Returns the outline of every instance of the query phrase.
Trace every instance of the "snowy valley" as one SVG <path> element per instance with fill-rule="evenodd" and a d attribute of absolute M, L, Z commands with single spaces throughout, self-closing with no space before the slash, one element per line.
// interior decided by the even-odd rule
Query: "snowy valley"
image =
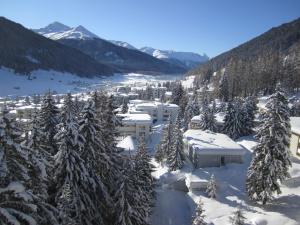
<path fill-rule="evenodd" d="M 155 1 L 131 2 L 96 1 L 92 2 L 45 0 L 41 5 L 31 1 L 3 4 L 4 16 L 0 16 L 0 225 L 300 225 L 300 18 L 286 22 L 298 4 L 262 2 L 258 5 L 252 2 L 206 5 L 212 2 Z M 215 57 L 209 58 L 206 53 L 196 53 L 200 49 Z M 29 29 L 25 27 L 43 27 L 36 29 Z M 168 50 L 173 48 L 187 51 Z M 161 46 L 156 48 L 143 46 Z"/>

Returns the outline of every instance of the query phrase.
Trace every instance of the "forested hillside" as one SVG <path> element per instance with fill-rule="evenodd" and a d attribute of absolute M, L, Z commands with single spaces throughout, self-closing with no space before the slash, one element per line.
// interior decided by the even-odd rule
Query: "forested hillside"
<path fill-rule="evenodd" d="M 25 74 L 37 69 L 52 70 L 63 72 L 67 72 L 81 76 L 90 77 L 104 75 L 110 75 L 114 72 L 118 71 L 95 60 L 82 52 L 41 36 L 25 28 L 21 25 L 13 22 L 3 17 L 0 17 L 0 67 L 2 66 L 13 69 L 19 73 Z"/>
<path fill-rule="evenodd" d="M 205 83 L 213 82 L 215 87 L 221 86 L 228 85 L 229 96 L 233 97 L 239 95 L 245 96 L 257 93 L 261 90 L 264 94 L 273 93 L 276 83 L 281 82 L 283 87 L 287 87 L 291 90 L 299 89 L 300 85 L 300 19 L 282 25 L 276 28 L 273 28 L 265 33 L 231 50 L 213 58 L 208 62 L 189 72 L 188 74 L 197 74 L 200 82 Z"/>

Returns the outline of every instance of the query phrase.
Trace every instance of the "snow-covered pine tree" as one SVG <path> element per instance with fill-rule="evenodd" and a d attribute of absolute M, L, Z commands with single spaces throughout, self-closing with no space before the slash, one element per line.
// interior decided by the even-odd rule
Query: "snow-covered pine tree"
<path fill-rule="evenodd" d="M 65 122 L 60 124 L 60 130 L 55 136 L 56 141 L 58 142 L 59 150 L 55 157 L 55 170 L 54 177 L 56 193 L 55 194 L 55 202 L 64 220 L 62 224 L 92 225 L 103 224 L 103 217 L 102 217 L 100 204 L 102 204 L 98 195 L 97 188 L 104 185 L 97 182 L 100 182 L 93 170 L 80 156 L 79 148 L 81 148 L 82 144 L 78 142 L 80 134 L 78 132 L 78 128 L 79 126 L 74 118 L 70 117 Z M 69 116 L 73 113 L 68 112 Z"/>
<path fill-rule="evenodd" d="M 134 158 L 134 171 L 136 175 L 136 182 L 137 188 L 141 189 L 142 192 L 141 199 L 144 204 L 143 208 L 147 217 L 150 215 L 152 203 L 153 203 L 155 182 L 153 176 L 150 174 L 154 171 L 154 167 L 151 163 L 151 158 L 147 151 L 147 149 L 144 137 L 141 137 L 140 140 L 138 149 L 137 153 Z"/>
<path fill-rule="evenodd" d="M 203 107 L 201 112 L 200 117 L 199 129 L 204 130 L 209 130 L 213 132 L 216 132 L 217 130 L 216 120 L 213 107 L 205 106 L 207 107 Z"/>
<path fill-rule="evenodd" d="M 83 146 L 81 149 L 80 153 L 81 158 L 85 161 L 87 167 L 92 169 L 97 175 L 99 179 L 99 183 L 105 184 L 99 188 L 99 195 L 107 197 L 102 199 L 102 204 L 106 210 L 108 214 L 112 213 L 111 204 L 111 199 L 107 192 L 108 189 L 113 187 L 107 185 L 111 184 L 117 175 L 115 175 L 117 169 L 114 162 L 111 161 L 114 159 L 108 151 L 103 132 L 102 127 L 99 120 L 96 116 L 95 107 L 93 100 L 89 100 L 81 113 L 81 118 L 79 121 L 79 135 L 83 137 Z M 105 216 L 110 218 L 110 215 Z M 118 163 L 122 162 L 120 159 Z"/>
<path fill-rule="evenodd" d="M 84 147 L 83 145 L 81 156 L 85 162 L 90 163 L 91 167 L 97 169 L 100 174 L 101 168 L 98 167 L 99 160 L 104 162 L 106 164 L 105 160 L 106 154 L 105 144 L 101 138 L 102 132 L 99 119 L 96 118 L 96 113 L 95 104 L 93 100 L 89 100 L 86 104 L 84 108 L 81 113 L 81 116 L 79 122 L 79 133 L 84 139 Z M 107 166 L 111 164 L 108 161 Z M 101 156 L 102 153 L 105 156 Z"/>
<path fill-rule="evenodd" d="M 163 159 L 163 161 L 165 160 L 171 151 L 172 143 L 172 139 L 177 137 L 172 137 L 173 129 L 173 124 L 171 119 L 170 117 L 168 121 L 165 125 L 163 129 L 162 139 L 161 140 L 159 146 L 160 144 L 161 155 Z"/>
<path fill-rule="evenodd" d="M 246 188 L 250 199 L 256 201 L 260 201 L 265 204 L 272 199 L 274 191 L 279 195 L 281 192 L 279 181 L 285 180 L 289 175 L 288 169 L 291 165 L 289 145 L 291 132 L 290 125 L 288 102 L 283 92 L 278 87 L 276 92 L 270 96 L 266 105 L 266 110 L 263 117 L 263 122 L 259 128 L 257 133 L 258 143 L 253 152 L 253 156 L 247 175 Z"/>
<path fill-rule="evenodd" d="M 208 183 L 207 187 L 206 192 L 210 198 L 216 198 L 216 195 L 217 183 L 215 179 L 214 175 L 212 175 Z"/>
<path fill-rule="evenodd" d="M 146 194 L 148 203 L 149 203 L 153 200 L 154 190 L 155 181 L 153 176 L 150 174 L 154 171 L 154 167 L 151 163 L 151 158 L 147 150 L 147 149 L 144 136 L 140 138 L 139 147 L 137 153 L 134 158 L 134 164 L 136 173 L 137 172 L 139 179 L 140 185 L 145 193 Z"/>
<path fill-rule="evenodd" d="M 58 119 L 59 114 L 59 110 L 55 105 L 55 103 L 52 96 L 50 92 L 45 95 L 42 103 L 40 112 L 39 117 L 39 123 L 44 136 L 43 141 L 43 145 L 47 147 L 50 154 L 53 155 L 57 152 L 57 148 L 56 143 L 54 140 L 54 137 L 57 132 L 57 128 L 56 127 L 59 122 L 59 117 Z"/>
<path fill-rule="evenodd" d="M 70 120 L 70 117 L 75 117 L 76 115 L 76 110 L 72 95 L 70 94 L 72 93 L 67 93 L 69 94 L 65 95 L 62 109 L 61 110 L 61 121 L 62 123 L 66 123 L 66 121 Z"/>
<path fill-rule="evenodd" d="M 114 101 L 114 97 L 111 95 L 110 95 L 107 100 L 104 111 L 103 112 L 103 119 L 102 124 L 104 132 L 103 135 L 104 135 L 103 138 L 106 142 L 106 146 L 108 150 L 108 151 L 112 152 L 116 151 L 116 139 L 118 135 L 118 133 L 116 127 L 117 126 L 119 122 L 116 116 L 116 112 L 115 111 L 117 107 L 115 106 Z"/>
<path fill-rule="evenodd" d="M 204 214 L 203 203 L 200 198 L 197 205 L 197 206 L 195 210 L 195 216 L 193 218 L 192 225 L 207 225 L 207 224 L 204 219 L 205 219 L 205 214 L 204 216 L 203 212 Z"/>
<path fill-rule="evenodd" d="M 182 82 L 177 82 L 175 85 L 174 89 L 172 91 L 171 101 L 173 104 L 180 105 L 181 99 L 182 99 L 184 94 L 185 94 L 184 91 L 183 87 L 181 83 Z"/>
<path fill-rule="evenodd" d="M 240 208 L 234 212 L 232 216 L 229 217 L 229 220 L 232 225 L 245 225 L 245 219 L 246 219 L 244 215 L 242 210 Z"/>
<path fill-rule="evenodd" d="M 242 108 L 244 111 L 244 130 L 243 135 L 248 136 L 246 135 L 250 135 L 253 133 L 253 129 L 255 125 L 254 121 L 255 119 L 255 115 L 257 111 L 257 99 L 253 96 L 251 96 L 246 98 L 244 104 L 243 102 Z"/>
<path fill-rule="evenodd" d="M 39 125 L 38 116 L 36 108 L 33 113 L 32 118 L 30 124 L 30 134 L 27 140 L 22 143 L 28 150 L 28 154 L 33 166 L 37 172 L 36 176 L 31 176 L 32 189 L 33 187 L 37 193 L 38 192 L 40 197 L 46 201 L 48 197 L 47 189 L 48 181 L 48 176 L 49 172 L 52 168 L 52 158 L 50 154 L 47 150 L 46 146 L 43 145 L 43 139 L 44 137 Z"/>
<path fill-rule="evenodd" d="M 195 116 L 194 112 L 194 108 L 193 103 L 195 102 L 191 100 L 193 99 L 190 99 L 186 107 L 185 108 L 183 119 L 183 128 L 185 131 L 188 130 L 189 126 L 189 124 L 191 120 L 193 117 L 194 116 Z"/>
<path fill-rule="evenodd" d="M 80 116 L 79 115 L 83 108 L 84 104 L 84 103 L 80 101 L 77 95 L 76 95 L 74 99 L 74 107 L 76 115 L 76 116 Z"/>
<path fill-rule="evenodd" d="M 158 144 L 155 149 L 155 153 L 154 157 L 155 159 L 158 163 L 162 163 L 164 159 L 164 152 L 160 145 L 161 144 Z"/>
<path fill-rule="evenodd" d="M 122 109 L 121 107 L 121 112 L 124 114 L 128 112 L 128 103 L 127 99 L 123 98 Z"/>
<path fill-rule="evenodd" d="M 21 134 L 16 127 L 15 123 L 8 113 L 8 110 L 4 107 L 0 121 L 0 224 L 6 224 L 10 225 L 21 224 L 26 224 L 33 225 L 37 224 L 36 218 L 34 218 L 37 210 L 34 204 L 34 196 L 27 186 L 30 180 L 30 171 L 27 169 L 30 168 L 30 163 L 28 160 L 28 152 L 20 146 L 19 142 Z"/>
<path fill-rule="evenodd" d="M 237 139 L 243 135 L 245 131 L 245 122 L 244 124 L 245 118 L 245 112 L 242 106 L 242 104 L 240 100 L 236 100 L 234 103 L 230 102 L 227 105 L 226 111 L 223 128 L 223 132 L 233 139 Z"/>
<path fill-rule="evenodd" d="M 229 83 L 227 74 L 225 72 L 222 77 L 220 81 L 219 91 L 219 95 L 220 99 L 224 102 L 228 102 L 229 100 Z"/>
<path fill-rule="evenodd" d="M 180 129 L 180 121 L 179 117 L 177 117 L 176 122 L 174 126 L 172 138 L 171 148 L 169 153 L 167 156 L 167 162 L 170 171 L 174 171 L 182 168 L 184 164 L 184 156 L 183 149 L 184 151 L 183 135 L 181 130 Z"/>
<path fill-rule="evenodd" d="M 124 170 L 118 180 L 118 187 L 116 192 L 114 198 L 116 202 L 115 206 L 116 212 L 116 221 L 113 225 L 148 225 L 148 217 L 145 213 L 145 208 L 144 202 L 142 202 L 143 197 L 143 193 L 141 189 L 136 185 L 137 181 L 136 173 L 134 170 L 134 164 L 130 159 L 126 159 L 123 166 Z"/>
<path fill-rule="evenodd" d="M 100 94 L 97 90 L 93 92 L 92 91 L 91 98 L 93 100 L 97 119 L 100 120 L 102 119 L 102 116 L 103 108 L 106 103 L 106 96 L 101 92 Z"/>

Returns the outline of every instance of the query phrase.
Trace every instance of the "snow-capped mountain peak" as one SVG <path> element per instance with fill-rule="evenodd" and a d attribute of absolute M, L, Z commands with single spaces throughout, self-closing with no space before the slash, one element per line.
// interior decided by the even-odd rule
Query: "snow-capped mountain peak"
<path fill-rule="evenodd" d="M 202 63 L 208 60 L 210 58 L 205 54 L 201 54 L 190 52 L 184 52 L 169 50 L 163 50 L 155 49 L 151 47 L 144 47 L 139 50 L 141 51 L 159 59 L 167 61 L 176 61 L 181 63 L 188 68 L 191 68 L 200 63 Z"/>
<path fill-rule="evenodd" d="M 98 38 L 98 36 L 91 32 L 81 25 L 78 26 L 73 28 L 67 26 L 58 22 L 55 22 L 50 24 L 44 28 L 38 29 L 36 29 L 32 30 L 46 37 L 54 40 L 65 39 L 87 39 Z"/>
<path fill-rule="evenodd" d="M 69 27 L 59 22 L 54 22 L 52 23 L 47 26 L 43 28 L 37 29 L 32 29 L 36 32 L 43 35 L 43 34 L 52 33 L 63 32 L 71 29 L 71 27 Z"/>

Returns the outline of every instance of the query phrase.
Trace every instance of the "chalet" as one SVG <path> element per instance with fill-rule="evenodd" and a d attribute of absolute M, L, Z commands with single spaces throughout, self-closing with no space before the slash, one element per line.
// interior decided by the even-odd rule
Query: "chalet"
<path fill-rule="evenodd" d="M 184 150 L 186 154 L 196 168 L 203 167 L 216 167 L 225 165 L 229 163 L 243 163 L 243 157 L 245 153 L 245 149 L 228 137 L 227 135 L 219 133 L 215 133 L 210 131 L 205 131 L 193 129 L 188 129 L 184 134 Z"/>
<path fill-rule="evenodd" d="M 290 145 L 290 149 L 294 157 L 300 158 L 300 117 L 292 117 L 290 118 L 291 126 L 291 132 Z"/>

